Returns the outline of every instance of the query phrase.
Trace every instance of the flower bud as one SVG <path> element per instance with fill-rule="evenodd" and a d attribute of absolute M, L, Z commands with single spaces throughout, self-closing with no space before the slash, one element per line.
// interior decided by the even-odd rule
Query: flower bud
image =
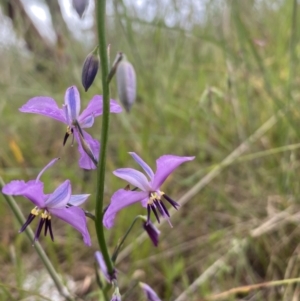
<path fill-rule="evenodd" d="M 125 60 L 122 60 L 122 61 L 118 63 L 116 74 L 117 86 L 118 90 L 119 98 L 121 102 L 125 108 L 127 112 L 129 112 L 131 107 L 133 104 L 135 100 L 136 96 L 136 76 L 135 71 L 132 65 L 132 64 Z"/>
<path fill-rule="evenodd" d="M 149 236 L 149 237 L 153 243 L 156 248 L 158 245 L 160 232 L 150 220 L 144 223 L 143 226 Z"/>
<path fill-rule="evenodd" d="M 89 1 L 90 0 L 73 0 L 72 3 L 75 10 L 79 16 L 81 19 L 88 5 Z"/>
<path fill-rule="evenodd" d="M 83 65 L 82 72 L 82 84 L 85 90 L 86 92 L 92 84 L 95 78 L 98 71 L 99 65 L 99 60 L 96 49 L 95 51 L 91 53 L 87 56 Z"/>
<path fill-rule="evenodd" d="M 145 294 L 147 301 L 161 301 L 161 300 L 150 286 L 144 283 L 140 282 L 139 284 L 140 286 L 143 290 Z"/>

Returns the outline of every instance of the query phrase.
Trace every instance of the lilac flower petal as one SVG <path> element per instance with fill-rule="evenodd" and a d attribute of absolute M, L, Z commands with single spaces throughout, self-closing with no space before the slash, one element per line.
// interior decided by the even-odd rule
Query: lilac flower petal
<path fill-rule="evenodd" d="M 156 160 L 157 169 L 153 180 L 151 184 L 152 189 L 155 190 L 159 189 L 159 187 L 163 184 L 166 179 L 178 166 L 187 161 L 191 161 L 196 157 L 185 157 L 169 155 L 165 155 L 160 157 L 160 158 Z"/>
<path fill-rule="evenodd" d="M 82 234 L 84 242 L 86 245 L 91 246 L 91 241 L 89 233 L 87 228 L 87 224 L 85 215 L 82 209 L 77 207 L 71 207 L 69 208 L 60 209 L 56 208 L 51 208 L 49 209 L 50 213 L 68 223 L 78 231 Z"/>
<path fill-rule="evenodd" d="M 85 202 L 86 200 L 90 195 L 91 194 L 82 194 L 78 195 L 71 195 L 70 199 L 68 203 L 69 204 L 73 205 L 74 206 L 78 206 Z"/>
<path fill-rule="evenodd" d="M 142 200 L 141 201 L 141 205 L 146 208 L 148 205 L 149 197 L 147 194 L 147 197 Z"/>
<path fill-rule="evenodd" d="M 92 126 L 94 122 L 94 116 L 92 115 L 87 116 L 84 120 L 83 119 L 80 123 L 81 128 L 88 128 L 92 127 Z"/>
<path fill-rule="evenodd" d="M 103 223 L 106 228 L 110 228 L 113 226 L 116 213 L 125 207 L 126 207 L 132 204 L 140 201 L 144 199 L 148 196 L 148 193 L 143 191 L 133 191 L 121 189 L 114 193 L 111 199 L 111 202 L 104 214 L 103 219 Z"/>
<path fill-rule="evenodd" d="M 154 176 L 154 174 L 152 170 L 147 163 L 142 160 L 137 154 L 133 152 L 129 152 L 129 153 L 133 158 L 144 170 L 150 178 L 150 180 L 152 180 Z"/>
<path fill-rule="evenodd" d="M 144 283 L 140 282 L 140 285 L 144 292 L 146 296 L 147 300 L 148 301 L 161 301 L 161 300 L 152 288 L 148 285 Z"/>
<path fill-rule="evenodd" d="M 68 114 L 70 121 L 76 120 L 78 118 L 80 111 L 80 97 L 79 92 L 76 86 L 71 86 L 66 90 L 65 97 L 65 103 L 67 106 Z"/>
<path fill-rule="evenodd" d="M 66 181 L 62 183 L 59 187 L 57 187 L 55 191 L 51 194 L 50 195 L 46 201 L 45 204 L 48 208 L 63 208 L 66 206 L 70 199 L 71 195 L 71 187 L 70 180 L 66 180 Z"/>
<path fill-rule="evenodd" d="M 36 206 L 40 208 L 44 208 L 45 206 L 45 196 L 43 192 L 44 185 L 42 182 L 34 180 L 28 181 L 26 184 L 24 181 L 14 180 L 4 186 L 2 190 L 2 193 L 9 195 L 20 195 L 28 199 Z"/>
<path fill-rule="evenodd" d="M 110 99 L 110 113 L 120 113 L 122 112 L 122 108 L 118 103 L 116 100 Z"/>
<path fill-rule="evenodd" d="M 45 171 L 57 162 L 60 158 L 56 158 L 52 160 L 41 170 L 41 171 L 38 175 L 36 179 L 36 181 L 39 181 L 40 178 Z"/>
<path fill-rule="evenodd" d="M 139 171 L 136 170 L 131 168 L 120 168 L 122 169 L 118 169 L 113 172 L 114 175 L 126 181 L 135 187 L 137 187 L 144 191 L 149 191 L 151 190 L 148 179 L 147 179 L 145 175 Z"/>
<path fill-rule="evenodd" d="M 96 117 L 103 114 L 103 100 L 102 95 L 95 95 L 90 101 L 87 107 L 83 111 L 78 118 L 79 123 L 85 123 L 83 122 L 87 117 L 92 116 Z M 110 102 L 110 113 L 119 113 L 123 112 L 121 107 L 116 101 L 111 99 Z"/>
<path fill-rule="evenodd" d="M 19 107 L 19 111 L 26 113 L 30 113 L 43 115 L 59 121 L 63 123 L 67 123 L 62 109 L 59 109 L 54 99 L 53 99 L 49 97 L 39 96 L 37 97 L 31 98 L 29 101 L 20 108 Z"/>
<path fill-rule="evenodd" d="M 79 134 L 76 129 L 75 131 L 74 129 L 74 135 L 77 141 L 78 145 L 78 150 L 81 156 L 80 157 L 79 162 L 79 166 L 84 169 L 96 169 L 96 166 L 87 154 L 82 147 L 79 136 Z M 100 144 L 97 140 L 92 138 L 87 132 L 83 131 L 82 130 L 84 137 L 85 141 L 89 144 L 90 148 L 96 159 L 98 161 L 99 154 L 100 148 Z"/>
<path fill-rule="evenodd" d="M 68 113 L 68 106 L 64 104 L 63 103 L 62 109 L 65 117 L 66 123 L 67 124 L 70 126 L 72 125 L 72 120 L 70 120 L 70 117 Z"/>
<path fill-rule="evenodd" d="M 101 252 L 100 251 L 96 251 L 95 253 L 95 257 L 102 273 L 105 278 L 109 284 L 111 281 L 111 280 L 107 270 L 107 267 L 103 258 L 103 256 Z"/>

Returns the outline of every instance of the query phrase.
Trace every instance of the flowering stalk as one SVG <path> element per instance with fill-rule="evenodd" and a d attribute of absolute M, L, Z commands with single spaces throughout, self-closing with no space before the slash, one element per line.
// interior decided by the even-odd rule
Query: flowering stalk
<path fill-rule="evenodd" d="M 59 292 L 66 300 L 70 301 L 74 300 L 73 299 L 67 290 L 62 283 L 60 278 L 54 268 L 52 264 L 42 247 L 38 241 L 34 242 L 34 247 L 36 251 L 43 263 L 54 283 L 56 287 Z M 13 213 L 22 226 L 25 222 L 25 218 L 19 208 L 13 197 L 9 195 L 2 194 L 5 199 L 10 207 Z M 24 231 L 30 240 L 31 241 L 33 241 L 35 235 L 29 226 Z M 5 184 L 1 177 L 0 178 L 0 189 L 2 192 L 2 188 L 6 185 Z"/>
<path fill-rule="evenodd" d="M 103 101 L 103 112 L 101 136 L 101 145 L 97 170 L 97 181 L 96 202 L 95 213 L 96 219 L 95 226 L 99 245 L 105 262 L 109 273 L 113 273 L 113 265 L 108 252 L 104 234 L 104 227 L 102 222 L 103 216 L 103 210 L 104 188 L 105 178 L 106 156 L 108 139 L 109 121 L 110 114 L 109 105 L 109 86 L 107 81 L 109 68 L 107 52 L 105 27 L 106 7 L 106 0 L 98 0 L 96 3 L 96 8 L 97 26 L 99 46 L 99 53 L 101 64 Z"/>

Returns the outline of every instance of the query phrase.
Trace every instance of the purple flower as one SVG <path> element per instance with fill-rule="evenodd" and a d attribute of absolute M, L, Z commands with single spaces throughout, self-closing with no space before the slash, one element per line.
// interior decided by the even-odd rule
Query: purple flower
<path fill-rule="evenodd" d="M 110 275 L 108 272 L 107 267 L 102 254 L 100 251 L 96 251 L 95 253 L 95 257 L 98 264 L 101 272 L 108 283 L 110 283 L 114 280 L 116 279 L 116 273 L 114 270 L 113 275 Z"/>
<path fill-rule="evenodd" d="M 143 224 L 144 230 L 145 230 L 152 241 L 155 247 L 159 246 L 158 245 L 160 232 L 154 225 L 150 220 L 148 220 Z"/>
<path fill-rule="evenodd" d="M 67 133 L 64 142 L 65 144 L 67 137 L 73 133 L 78 144 L 78 149 L 81 156 L 79 160 L 79 167 L 86 169 L 95 169 L 96 167 L 95 162 L 97 162 L 100 148 L 99 142 L 91 137 L 86 131 L 80 130 L 82 128 L 88 128 L 92 126 L 94 122 L 94 118 L 102 114 L 103 103 L 101 95 L 95 95 L 91 100 L 85 110 L 80 115 L 80 96 L 76 86 L 71 86 L 66 90 L 65 97 L 65 103 L 61 110 L 53 98 L 42 96 L 35 97 L 31 99 L 19 109 L 21 112 L 39 114 L 55 119 L 67 125 Z M 110 113 L 119 113 L 123 110 L 116 101 L 112 100 L 110 102 Z"/>
<path fill-rule="evenodd" d="M 150 286 L 144 283 L 140 282 L 139 284 L 143 290 L 146 296 L 147 300 L 148 301 L 161 301 L 161 300 Z"/>
<path fill-rule="evenodd" d="M 111 202 L 106 211 L 103 218 L 104 227 L 111 228 L 113 225 L 116 213 L 125 207 L 140 201 L 143 207 L 147 207 L 148 215 L 147 220 L 149 224 L 151 211 L 152 211 L 159 223 L 160 221 L 158 212 L 169 221 L 169 212 L 162 201 L 162 197 L 167 201 L 176 209 L 180 205 L 160 190 L 160 187 L 171 173 L 180 165 L 185 162 L 193 160 L 196 157 L 184 157 L 169 155 L 164 155 L 157 159 L 156 164 L 157 167 L 155 175 L 152 170 L 136 153 L 132 152 L 130 154 L 133 158 L 143 169 L 148 176 L 150 180 L 141 172 L 131 168 L 124 168 L 118 169 L 113 172 L 116 176 L 125 180 L 135 187 L 139 188 L 142 191 L 134 191 L 123 189 L 116 191 L 111 198 Z"/>
<path fill-rule="evenodd" d="M 71 185 L 69 180 L 67 180 L 57 187 L 52 194 L 43 194 L 44 183 L 39 180 L 44 171 L 55 163 L 59 159 L 54 159 L 41 171 L 36 179 L 26 182 L 18 180 L 12 181 L 4 186 L 1 192 L 8 195 L 20 195 L 30 200 L 35 206 L 31 211 L 26 222 L 18 232 L 23 232 L 26 228 L 33 220 L 35 217 L 40 216 L 39 224 L 35 233 L 34 241 L 38 240 L 43 227 L 45 224 L 44 235 L 49 231 L 52 242 L 54 239 L 51 223 L 52 216 L 56 216 L 72 226 L 81 233 L 85 244 L 89 246 L 91 245 L 91 241 L 87 226 L 85 215 L 82 209 L 77 207 L 79 205 L 83 203 L 89 196 L 89 194 L 71 195 Z"/>

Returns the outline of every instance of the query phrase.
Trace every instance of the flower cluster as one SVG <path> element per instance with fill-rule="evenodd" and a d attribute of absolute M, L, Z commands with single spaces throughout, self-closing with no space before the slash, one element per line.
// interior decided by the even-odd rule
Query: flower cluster
<path fill-rule="evenodd" d="M 157 159 L 155 174 L 146 162 L 134 152 L 129 153 L 136 162 L 144 170 L 145 174 L 132 168 L 122 168 L 115 170 L 113 174 L 129 183 L 128 188 L 118 190 L 112 195 L 110 203 L 103 213 L 103 225 L 107 228 L 111 228 L 114 224 L 117 213 L 124 208 L 135 203 L 139 203 L 148 210 L 146 216 L 138 216 L 133 223 L 139 218 L 143 220 L 143 228 L 155 246 L 158 245 L 160 232 L 151 221 L 152 212 L 159 224 L 161 217 L 166 219 L 172 228 L 170 220 L 170 214 L 166 205 L 168 203 L 177 210 L 180 205 L 160 189 L 170 174 L 183 163 L 194 159 L 194 157 L 183 157 L 171 155 L 164 155 Z M 47 233 L 54 242 L 54 232 L 52 228 L 52 218 L 56 217 L 69 224 L 81 234 L 84 242 L 87 246 L 91 246 L 91 240 L 87 225 L 86 212 L 80 207 L 88 198 L 91 194 L 77 194 L 73 195 L 70 180 L 64 180 L 52 193 L 44 194 L 44 183 L 40 180 L 44 172 L 57 162 L 59 158 L 55 158 L 46 165 L 34 180 L 26 182 L 22 180 L 14 180 L 4 186 L 2 190 L 3 194 L 26 197 L 34 206 L 19 232 L 23 232 L 32 222 L 36 217 L 39 219 L 34 238 L 34 242 L 39 239 L 43 230 L 46 237 Z M 103 104 L 102 95 L 95 95 L 81 113 L 81 104 L 79 92 L 75 86 L 71 86 L 65 91 L 64 103 L 60 109 L 53 97 L 41 96 L 32 98 L 18 110 L 24 113 L 30 113 L 42 115 L 57 120 L 67 126 L 62 143 L 64 147 L 68 139 L 72 135 L 72 145 L 75 138 L 80 156 L 79 161 L 79 166 L 84 169 L 96 169 L 98 165 L 98 160 L 100 149 L 100 143 L 84 130 L 93 126 L 95 117 L 102 115 Z M 123 54 L 119 53 L 110 74 L 109 79 L 116 73 L 119 96 L 121 102 L 127 111 L 129 111 L 136 97 L 136 79 L 134 70 Z M 115 289 L 111 300 L 120 301 L 121 297 L 117 283 L 116 272 L 112 265 L 105 265 L 116 260 L 119 251 L 132 226 L 115 250 L 110 260 L 106 253 L 106 263 L 101 252 L 94 253 L 102 275 L 108 283 L 113 285 Z M 83 67 L 82 79 L 85 90 L 90 87 L 96 75 L 99 65 L 96 54 L 94 53 L 87 57 Z M 157 295 L 147 284 L 140 283 L 149 301 L 160 301 Z M 120 113 L 123 108 L 114 100 L 110 100 L 110 113 Z M 83 14 L 84 7 L 78 7 L 78 13 Z M 129 185 L 133 186 L 131 191 Z"/>
<path fill-rule="evenodd" d="M 52 194 L 44 194 L 44 184 L 39 180 L 43 172 L 55 163 L 58 159 L 54 159 L 42 170 L 35 180 L 25 182 L 21 180 L 15 180 L 5 185 L 2 190 L 4 194 L 17 196 L 20 195 L 30 200 L 35 206 L 31 211 L 26 221 L 19 232 L 23 232 L 26 228 L 36 217 L 40 217 L 37 229 L 35 234 L 34 241 L 38 240 L 43 228 L 45 236 L 49 233 L 52 240 L 54 240 L 51 220 L 54 215 L 69 224 L 81 233 L 85 244 L 91 246 L 91 241 L 84 211 L 78 206 L 84 203 L 90 194 L 71 195 L 71 184 L 69 179 L 60 184 Z M 24 113 L 32 113 L 46 116 L 61 122 L 67 125 L 66 133 L 63 142 L 64 146 L 69 135 L 73 135 L 78 143 L 78 150 L 80 154 L 79 167 L 86 169 L 95 169 L 97 165 L 100 146 L 99 142 L 91 137 L 83 128 L 90 128 L 94 122 L 94 118 L 102 114 L 103 103 L 101 95 L 95 95 L 90 101 L 87 106 L 80 115 L 81 102 L 78 89 L 74 86 L 67 88 L 65 95 L 64 104 L 61 110 L 53 98 L 44 96 L 40 96 L 32 98 L 24 105 L 19 110 Z M 110 113 L 119 113 L 123 110 L 118 103 L 114 100 L 110 100 Z"/>

